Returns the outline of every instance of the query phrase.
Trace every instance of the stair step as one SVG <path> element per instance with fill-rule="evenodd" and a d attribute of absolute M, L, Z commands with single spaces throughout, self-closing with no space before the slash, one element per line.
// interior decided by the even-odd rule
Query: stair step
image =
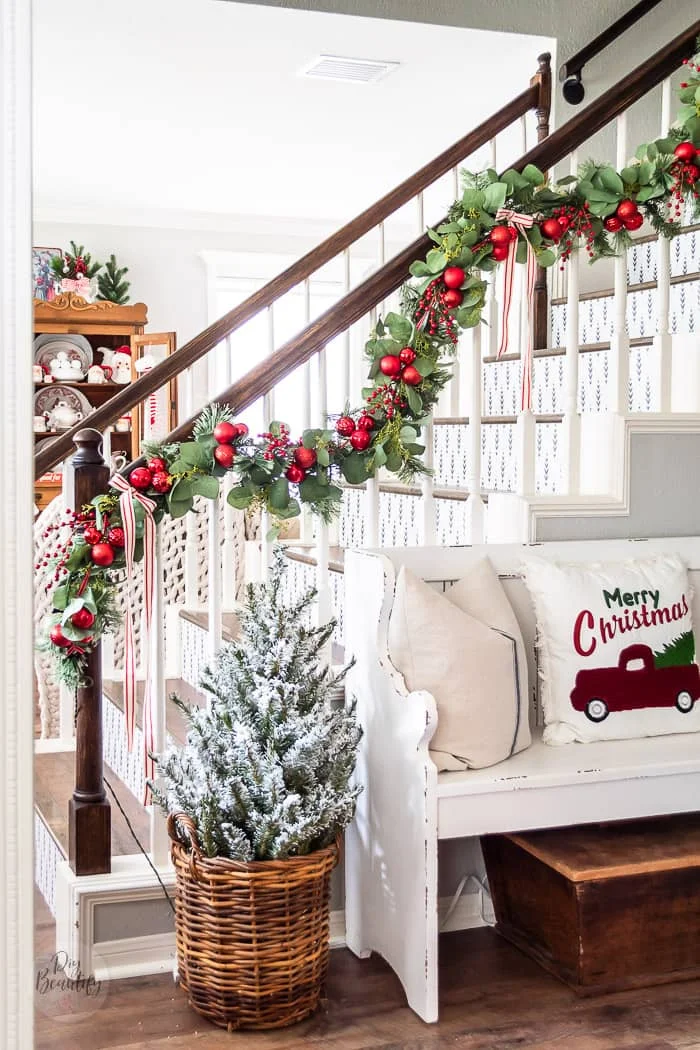
<path fill-rule="evenodd" d="M 235 612 L 222 612 L 222 640 L 229 642 L 235 641 L 239 633 L 239 619 Z M 199 627 L 205 631 L 209 631 L 209 617 L 208 610 L 204 609 L 194 610 L 182 608 L 179 614 L 181 618 Z"/>
<path fill-rule="evenodd" d="M 207 700 L 206 695 L 182 679 L 166 679 L 166 698 L 174 693 L 183 700 L 195 706 L 206 706 Z M 186 736 L 186 724 L 183 715 L 173 702 L 168 700 L 166 704 L 166 732 L 177 744 L 183 744 Z M 118 680 L 111 679 L 103 681 L 103 692 L 108 699 L 120 712 L 124 712 L 124 698 L 123 683 Z M 145 685 L 143 681 L 137 681 L 136 708 L 136 726 L 142 729 L 143 721 L 143 701 Z"/>
<path fill-rule="evenodd" d="M 614 296 L 614 288 L 603 289 L 582 293 L 578 297 L 580 302 L 601 298 L 608 298 Z M 657 289 L 657 280 L 626 285 L 627 294 Z M 700 279 L 700 271 L 686 274 L 678 274 L 670 277 L 670 284 L 690 283 Z M 551 303 L 552 307 L 567 304 L 567 296 L 552 298 Z"/>
<path fill-rule="evenodd" d="M 64 857 L 68 857 L 68 801 L 74 789 L 75 765 L 75 751 L 36 754 L 34 759 L 35 809 L 55 839 Z M 129 790 L 109 767 L 105 767 L 105 777 L 109 782 L 143 846 L 148 849 L 149 833 L 149 820 L 145 808 L 137 802 Z M 112 855 L 125 856 L 140 852 L 122 814 L 107 789 L 107 796 L 111 804 L 112 840 Z"/>

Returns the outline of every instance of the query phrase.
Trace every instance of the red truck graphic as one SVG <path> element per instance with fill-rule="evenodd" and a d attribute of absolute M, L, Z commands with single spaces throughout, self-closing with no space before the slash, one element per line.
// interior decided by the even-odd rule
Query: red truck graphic
<path fill-rule="evenodd" d="M 616 667 L 584 669 L 578 672 L 570 698 L 574 709 L 585 713 L 590 720 L 597 723 L 602 722 L 611 713 L 653 707 L 675 707 L 682 713 L 689 713 L 700 696 L 700 670 L 696 664 L 656 668 L 652 651 L 647 645 L 635 644 L 622 650 Z M 640 659 L 643 666 L 630 669 L 629 664 Z"/>

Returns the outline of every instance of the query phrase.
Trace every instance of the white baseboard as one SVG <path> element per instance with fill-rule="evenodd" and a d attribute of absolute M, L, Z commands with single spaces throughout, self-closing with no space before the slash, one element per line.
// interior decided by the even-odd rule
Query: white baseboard
<path fill-rule="evenodd" d="M 438 904 L 438 923 L 440 932 L 450 932 L 481 927 L 489 924 L 489 904 L 487 900 L 484 905 L 486 920 L 482 914 L 482 895 L 478 892 L 464 893 L 453 910 L 447 923 L 443 926 L 444 918 L 448 911 L 452 898 L 448 897 L 440 898 Z M 342 908 L 330 912 L 330 949 L 346 947 L 345 913 Z"/>
<path fill-rule="evenodd" d="M 34 750 L 35 754 L 55 753 L 66 752 L 74 752 L 76 748 L 75 738 L 68 739 L 61 737 L 56 737 L 52 738 L 39 738 L 34 741 Z"/>
<path fill-rule="evenodd" d="M 175 932 L 96 942 L 93 947 L 92 958 L 93 974 L 96 980 L 112 980 L 163 973 L 173 974 L 175 965 L 176 951 Z"/>

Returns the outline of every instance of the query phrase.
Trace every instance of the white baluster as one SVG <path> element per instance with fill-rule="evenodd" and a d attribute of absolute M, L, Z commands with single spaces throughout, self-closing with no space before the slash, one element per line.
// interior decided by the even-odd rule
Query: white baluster
<path fill-rule="evenodd" d="M 307 361 L 302 367 L 302 430 L 311 429 L 312 411 L 311 405 L 312 397 L 312 361 Z M 309 509 L 302 504 L 302 512 L 300 522 L 300 537 L 303 543 L 311 543 L 313 536 L 313 521 Z M 311 295 L 310 280 L 306 278 L 303 285 L 304 305 L 304 325 L 306 326 L 310 323 L 311 313 Z"/>
<path fill-rule="evenodd" d="M 317 623 L 321 625 L 326 623 L 333 617 L 333 609 L 329 578 L 329 529 L 326 523 L 319 521 L 317 528 L 316 553 L 316 577 L 317 601 Z M 321 654 L 322 661 L 330 665 L 331 661 L 331 643 L 330 638 Z"/>
<path fill-rule="evenodd" d="M 489 142 L 489 162 L 492 169 L 498 170 L 497 165 L 497 144 L 496 139 L 494 136 Z"/>
<path fill-rule="evenodd" d="M 365 519 L 364 546 L 372 548 L 379 546 L 379 490 L 378 479 L 376 475 L 365 482 L 366 488 L 364 506 Z M 372 308 L 369 315 L 370 330 L 374 330 L 377 320 L 377 313 L 376 308 Z"/>
<path fill-rule="evenodd" d="M 151 634 L 149 641 L 150 647 L 150 669 L 151 720 L 153 735 L 152 745 L 153 753 L 159 757 L 166 749 L 166 725 L 167 707 L 165 672 L 165 629 L 164 592 L 164 569 L 162 549 L 162 529 L 157 529 L 156 536 L 154 574 L 155 584 L 153 598 Z M 169 844 L 165 820 L 158 806 L 152 805 L 150 809 L 150 850 L 153 863 L 158 867 L 167 865 L 169 854 Z"/>
<path fill-rule="evenodd" d="M 657 332 L 654 341 L 658 371 L 659 407 L 660 412 L 671 412 L 672 353 L 672 338 L 669 327 L 671 266 L 670 259 L 670 240 L 658 235 L 657 244 Z M 666 78 L 662 86 L 661 135 L 665 137 L 671 124 L 671 80 Z"/>
<path fill-rule="evenodd" d="M 482 370 L 481 329 L 478 325 L 470 331 L 468 359 L 468 377 L 469 381 L 468 394 L 469 427 L 468 448 L 469 446 L 467 484 L 469 495 L 466 508 L 468 541 L 473 544 L 485 543 L 485 525 L 486 509 L 482 496 L 481 479 L 482 431 Z"/>
<path fill-rule="evenodd" d="M 434 494 L 434 478 L 432 473 L 421 477 L 421 505 L 423 524 L 423 544 L 428 546 L 436 544 L 436 510 Z M 424 428 L 426 449 L 423 458 L 426 468 L 432 470 L 434 465 L 434 426 L 431 420 Z"/>
<path fill-rule="evenodd" d="M 272 544 L 267 538 L 271 525 L 270 515 L 267 510 L 263 510 L 261 517 L 261 524 L 260 535 L 261 579 L 265 582 L 268 578 L 272 555 Z M 267 428 L 275 416 L 274 394 L 274 390 L 270 390 L 263 398 L 263 410 L 264 424 Z M 267 308 L 268 348 L 268 356 L 275 351 L 274 303 Z"/>
<path fill-rule="evenodd" d="M 221 531 L 219 515 L 220 494 L 215 500 L 210 501 L 209 508 L 207 558 L 208 608 L 208 655 L 212 661 L 221 647 L 222 635 L 222 573 L 221 550 Z"/>
<path fill-rule="evenodd" d="M 629 339 L 626 322 L 627 296 L 627 263 L 626 252 L 614 260 L 614 285 L 609 390 L 608 411 L 625 415 L 629 408 Z M 616 160 L 618 171 L 627 165 L 627 129 L 626 112 L 617 117 L 617 141 Z"/>
<path fill-rule="evenodd" d="M 191 609 L 197 608 L 199 604 L 199 578 L 198 561 L 199 557 L 197 531 L 197 515 L 188 512 L 184 520 L 186 535 L 184 560 L 185 606 Z M 183 381 L 181 385 L 183 414 L 184 418 L 190 418 L 194 411 L 194 400 L 193 396 L 194 386 L 193 370 L 190 366 L 183 372 Z"/>
<path fill-rule="evenodd" d="M 578 493 L 580 481 L 580 418 L 578 413 L 579 351 L 579 258 L 575 253 L 567 263 L 567 329 L 566 352 L 564 364 L 564 417 L 562 426 L 563 450 L 563 491 L 568 494 Z M 578 164 L 578 157 L 575 151 L 571 156 L 571 173 L 576 175 Z"/>
<path fill-rule="evenodd" d="M 343 405 L 349 401 L 351 388 L 351 344 L 350 331 L 348 327 L 343 334 L 342 341 L 342 390 L 341 397 Z M 351 265 L 350 250 L 346 248 L 343 254 L 343 295 L 347 295 L 351 287 Z"/>
<path fill-rule="evenodd" d="M 236 549 L 236 510 L 228 504 L 227 499 L 228 494 L 234 486 L 233 474 L 229 472 L 223 477 L 221 485 L 221 497 L 223 501 L 223 514 L 224 522 L 223 527 L 224 541 L 222 551 L 222 594 L 223 608 L 228 611 L 232 610 L 236 603 L 236 580 L 238 557 L 238 553 Z M 232 382 L 232 356 L 231 337 L 227 336 L 225 343 L 225 350 L 223 376 L 223 387 L 228 388 Z"/>

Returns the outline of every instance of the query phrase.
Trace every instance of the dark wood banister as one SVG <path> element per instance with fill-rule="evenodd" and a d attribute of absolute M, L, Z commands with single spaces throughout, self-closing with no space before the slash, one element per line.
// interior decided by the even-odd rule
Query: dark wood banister
<path fill-rule="evenodd" d="M 98 430 L 103 430 L 174 377 L 198 361 L 225 338 L 372 230 L 382 221 L 520 117 L 541 104 L 541 82 L 550 80 L 549 53 L 539 57 L 539 68 L 527 89 L 461 139 L 284 271 L 232 310 L 202 331 L 173 355 L 115 395 L 78 424 L 42 448 L 35 457 L 35 477 L 39 476 L 72 453 L 74 436 L 87 425 Z"/>
<path fill-rule="evenodd" d="M 613 43 L 629 28 L 660 3 L 663 0 L 640 0 L 632 8 L 609 26 L 573 56 L 561 65 L 559 72 L 559 79 L 561 83 L 571 76 L 578 76 L 585 65 L 602 51 Z"/>
<path fill-rule="evenodd" d="M 217 397 L 218 401 L 230 403 L 239 413 L 267 393 L 286 376 L 393 292 L 407 279 L 409 263 L 425 255 L 432 243 L 426 234 L 417 239 L 318 318 L 301 333 L 294 337 Z M 513 167 L 522 169 L 528 162 L 548 170 L 674 71 L 692 49 L 700 28 L 699 21 L 634 70 L 624 81 L 610 89 L 550 136 L 527 152 Z M 189 436 L 196 416 L 178 426 L 171 436 L 172 440 L 181 440 Z"/>

